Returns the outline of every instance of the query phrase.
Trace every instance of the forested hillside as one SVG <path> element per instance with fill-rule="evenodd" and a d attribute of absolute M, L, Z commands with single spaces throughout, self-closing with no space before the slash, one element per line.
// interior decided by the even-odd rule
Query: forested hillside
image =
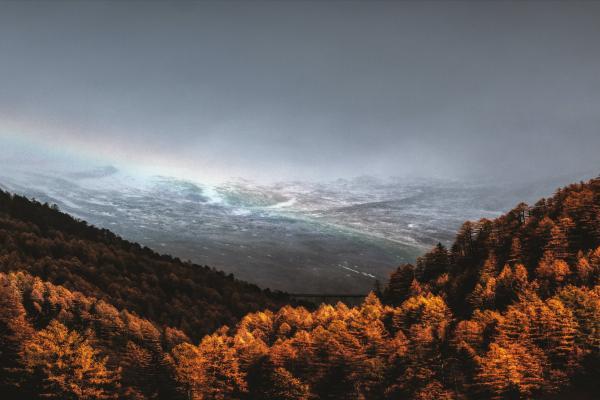
<path fill-rule="evenodd" d="M 439 245 L 412 265 L 401 266 L 392 276 L 381 300 L 372 293 L 359 308 L 324 305 L 312 313 L 302 308 L 286 307 L 277 312 L 261 312 L 247 315 L 233 331 L 221 332 L 205 337 L 199 345 L 181 344 L 172 350 L 176 378 L 194 398 L 237 398 L 246 396 L 253 399 L 481 399 L 595 398 L 599 392 L 600 358 L 600 178 L 559 190 L 552 198 L 541 200 L 532 207 L 522 204 L 498 219 L 464 223 L 450 251 Z M 215 379 L 214 368 L 216 359 L 228 360 L 219 369 L 222 379 Z"/>
<path fill-rule="evenodd" d="M 54 207 L 19 196 L 0 191 L 0 272 L 23 271 L 49 282 L 104 300 L 121 309 L 126 309 L 158 324 L 176 327 L 197 339 L 223 325 L 232 324 L 248 312 L 282 305 L 288 300 L 281 294 L 262 290 L 255 286 L 235 279 L 230 275 L 164 255 L 159 255 L 151 250 L 124 240 L 105 229 L 98 229 L 59 211 Z"/>
<path fill-rule="evenodd" d="M 22 399 L 44 397 L 65 399 L 146 398 L 172 398 L 177 395 L 167 354 L 176 344 L 191 340 L 181 331 L 170 327 L 159 328 L 156 324 L 125 310 L 119 310 L 107 302 L 45 282 L 24 272 L 0 273 L 0 363 L 2 370 L 0 377 L 0 392 L 3 398 Z"/>
<path fill-rule="evenodd" d="M 6 195 L 3 201 L 3 269 L 29 271 L 0 274 L 0 356 L 3 391 L 21 399 L 41 395 L 59 398 L 306 399 L 484 399 L 595 398 L 599 392 L 600 360 L 600 178 L 559 190 L 556 195 L 530 206 L 522 204 L 499 219 L 465 223 L 450 250 L 439 245 L 413 265 L 403 265 L 394 272 L 382 293 L 371 293 L 360 307 L 322 305 L 314 310 L 290 306 L 274 310 L 253 311 L 234 324 L 241 305 L 227 312 L 226 296 L 194 299 L 191 291 L 182 294 L 174 283 L 193 278 L 196 267 L 157 256 L 104 232 L 88 227 L 46 207 Z M 272 303 L 268 294 L 205 269 L 200 282 L 227 283 L 226 288 L 239 288 L 253 308 Z M 230 324 L 207 334 L 199 319 L 193 326 L 185 319 L 208 306 L 227 313 Z M 152 290 L 163 290 L 165 304 L 154 302 L 149 310 L 145 302 Z M 115 249 L 128 263 L 107 262 L 108 249 Z M 94 249 L 95 258 L 82 250 L 87 245 Z M 177 310 L 175 301 L 190 309 Z"/>

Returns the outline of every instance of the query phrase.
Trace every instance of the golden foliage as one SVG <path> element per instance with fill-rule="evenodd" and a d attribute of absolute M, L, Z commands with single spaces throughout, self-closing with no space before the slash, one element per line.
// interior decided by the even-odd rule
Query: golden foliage
<path fill-rule="evenodd" d="M 43 377 L 43 394 L 48 397 L 86 399 L 103 399 L 116 398 L 116 389 L 118 377 L 118 372 L 109 371 L 106 366 L 107 358 L 100 358 L 97 351 L 89 343 L 76 332 L 70 331 L 58 321 L 54 320 L 47 327 L 36 334 L 29 340 L 24 343 L 23 362 L 26 368 L 32 372 L 40 372 Z"/>

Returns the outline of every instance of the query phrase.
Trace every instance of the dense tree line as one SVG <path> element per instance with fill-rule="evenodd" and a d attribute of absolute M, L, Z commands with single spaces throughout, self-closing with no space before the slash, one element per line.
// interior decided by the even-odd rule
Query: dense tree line
<path fill-rule="evenodd" d="M 7 274 L 0 272 L 0 365 L 2 369 L 0 376 L 0 393 L 6 398 L 16 399 L 46 397 L 65 399 L 144 398 L 169 398 L 177 395 L 171 375 L 167 357 L 168 351 L 178 344 L 191 341 L 187 335 L 178 329 L 166 327 L 162 328 L 151 322 L 125 310 L 119 310 L 103 300 L 96 299 L 41 280 L 26 273 L 20 271 Z"/>
<path fill-rule="evenodd" d="M 105 229 L 99 229 L 59 211 L 56 207 L 30 200 L 24 197 L 0 191 L 0 271 L 7 272 L 21 270 L 55 284 L 104 300 L 121 309 L 126 309 L 159 324 L 177 327 L 196 340 L 223 325 L 234 323 L 246 313 L 266 308 L 274 308 L 289 302 L 285 295 L 260 289 L 256 286 L 237 280 L 231 275 L 164 255 L 159 255 L 148 248 L 126 241 Z"/>
<path fill-rule="evenodd" d="M 0 273 L 0 360 L 2 389 L 16 398 L 41 396 L 62 398 L 274 399 L 483 399 L 594 398 L 599 391 L 600 362 L 600 178 L 559 190 L 556 195 L 531 207 L 523 204 L 498 219 L 464 223 L 450 250 L 439 244 L 414 265 L 403 265 L 394 272 L 382 293 L 371 293 L 359 307 L 323 305 L 313 310 L 291 306 L 251 312 L 240 320 L 200 336 L 184 324 L 149 321 L 126 309 L 142 299 L 123 292 L 116 308 L 102 289 L 93 297 L 95 289 L 84 286 L 83 294 L 69 289 L 79 281 L 93 285 L 95 270 L 86 270 L 87 275 L 69 271 L 69 280 L 60 282 L 52 268 L 22 272 Z M 10 236 L 24 229 L 3 229 Z M 36 241 L 53 235 L 37 233 Z M 34 247 L 18 247 L 25 255 Z M 39 278 L 45 272 L 54 284 Z M 28 270 L 27 265 L 11 270 Z"/>
<path fill-rule="evenodd" d="M 311 399 L 390 399 L 403 398 L 426 399 L 492 398 L 499 399 L 555 397 L 567 392 L 591 397 L 599 391 L 597 379 L 600 375 L 600 178 L 561 189 L 551 198 L 541 200 L 532 207 L 522 204 L 498 219 L 464 223 L 449 251 L 440 244 L 418 260 L 416 265 L 403 265 L 394 272 L 380 299 L 372 293 L 360 307 L 322 305 L 317 311 L 286 307 L 275 313 L 267 311 L 248 315 L 231 331 L 221 331 L 206 337 L 196 346 L 184 342 L 173 349 L 176 379 L 192 398 Z M 219 359 L 213 351 L 230 360 L 219 369 L 211 360 Z M 224 385 L 214 393 L 217 381 Z"/>
<path fill-rule="evenodd" d="M 396 307 L 383 305 L 372 293 L 360 307 L 350 308 L 341 303 L 335 306 L 323 305 L 313 312 L 300 308 L 286 307 L 276 312 L 261 312 L 247 315 L 233 331 L 222 330 L 206 337 L 197 345 L 182 343 L 172 350 L 176 378 L 179 388 L 195 399 L 383 399 L 550 398 L 561 393 L 574 381 L 582 393 L 597 394 L 597 385 L 600 338 L 598 327 L 600 315 L 600 288 L 578 288 L 569 284 L 544 301 L 532 291 L 527 291 L 505 311 L 478 311 L 468 320 L 458 321 L 442 297 L 428 292 L 413 295 Z"/>
<path fill-rule="evenodd" d="M 559 288 L 569 284 L 577 286 L 593 286 L 598 284 L 598 254 L 596 250 L 600 243 L 600 177 L 585 183 L 574 184 L 558 190 L 553 197 L 539 200 L 533 207 L 522 203 L 506 214 L 494 220 L 483 219 L 477 222 L 465 222 L 458 232 L 455 242 L 449 250 L 439 243 L 433 250 L 417 260 L 416 266 L 405 264 L 392 274 L 385 298 L 390 304 L 399 304 L 418 288 L 444 296 L 455 314 L 460 317 L 469 317 L 477 309 L 492 309 L 505 310 L 526 287 L 528 282 L 535 286 L 530 288 L 543 298 L 551 296 Z"/>
<path fill-rule="evenodd" d="M 372 293 L 360 307 L 322 305 L 312 312 L 302 307 L 285 306 L 276 312 L 266 310 L 246 315 L 234 329 L 222 328 L 194 343 L 178 329 L 159 327 L 124 310 L 119 310 L 104 302 L 43 281 L 22 272 L 0 275 L 0 334 L 1 390 L 6 398 L 34 398 L 38 396 L 68 399 L 128 398 L 211 399 L 386 399 L 537 398 L 558 394 L 573 383 L 583 392 L 594 393 L 600 358 L 600 286 L 588 287 L 564 286 L 544 300 L 528 288 L 504 312 L 477 309 L 469 320 L 457 320 L 442 296 L 426 292 L 414 293 L 399 306 L 385 305 Z"/>

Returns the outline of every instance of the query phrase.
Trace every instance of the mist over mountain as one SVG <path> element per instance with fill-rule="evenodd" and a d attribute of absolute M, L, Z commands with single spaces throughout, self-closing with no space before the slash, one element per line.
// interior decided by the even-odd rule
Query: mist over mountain
<path fill-rule="evenodd" d="M 439 179 L 376 178 L 367 176 L 322 183 L 296 181 L 262 184 L 245 179 L 237 179 L 215 184 L 209 184 L 168 176 L 142 174 L 108 165 L 85 164 L 53 161 L 43 169 L 7 164 L 0 173 L 0 188 L 59 206 L 61 210 L 156 250 L 233 273 L 240 278 L 264 287 L 299 293 L 366 293 L 374 287 L 376 279 L 383 282 L 397 265 L 412 261 L 438 242 L 448 244 L 462 221 L 496 217 L 522 200 L 531 201 L 551 194 L 554 189 L 565 182 L 588 178 L 593 173 L 522 183 L 447 180 Z"/>
<path fill-rule="evenodd" d="M 600 224 L 600 178 L 567 186 L 529 206 L 522 203 L 497 218 L 463 222 L 451 246 L 437 245 L 413 264 L 405 263 L 397 268 L 386 283 L 362 298 L 362 304 L 294 304 L 297 297 L 262 289 L 208 267 L 191 264 L 125 240 L 106 229 L 97 229 L 50 206 L 2 191 L 0 198 L 0 392 L 8 399 L 38 398 L 109 399 L 183 399 L 206 398 L 248 400 L 364 399 L 383 400 L 410 398 L 426 400 L 495 399 L 596 399 L 600 366 Z"/>
<path fill-rule="evenodd" d="M 75 400 L 597 400 L 600 384 L 600 1 L 268 1 L 0 0 L 0 400 L 58 399 Z"/>
<path fill-rule="evenodd" d="M 331 180 L 359 175 L 415 175 L 462 179 L 470 177 L 526 181 L 589 169 L 598 165 L 599 125 L 600 4 L 596 2 L 408 2 L 252 2 L 244 5 L 227 2 L 51 2 L 3 2 L 0 14 L 0 82 L 0 135 L 26 137 L 52 147 L 69 149 L 77 153 L 141 165 L 185 169 L 199 180 L 240 176 L 254 180 Z"/>

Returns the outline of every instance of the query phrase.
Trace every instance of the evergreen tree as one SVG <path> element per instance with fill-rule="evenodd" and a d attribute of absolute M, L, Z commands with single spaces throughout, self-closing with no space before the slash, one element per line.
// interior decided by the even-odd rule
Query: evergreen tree
<path fill-rule="evenodd" d="M 523 263 L 522 251 L 521 240 L 517 237 L 513 237 L 512 240 L 511 245 L 508 262 L 512 264 Z"/>
<path fill-rule="evenodd" d="M 415 278 L 415 267 L 410 264 L 405 264 L 397 268 L 397 270 L 391 274 L 385 294 L 385 300 L 392 304 L 398 305 L 408 298 L 411 292 L 411 286 Z"/>
<path fill-rule="evenodd" d="M 26 319 L 26 312 L 22 304 L 21 294 L 13 281 L 8 279 L 4 276 L 0 276 L 0 393 L 2 393 L 8 398 L 18 398 L 26 396 L 27 390 L 26 378 L 23 373 L 23 368 L 19 356 L 23 349 L 24 342 L 33 335 L 34 330 Z"/>
<path fill-rule="evenodd" d="M 418 258 L 416 268 L 418 272 L 419 279 L 424 282 L 432 281 L 442 274 L 448 271 L 450 265 L 449 254 L 446 248 L 439 242 L 432 250 L 422 257 Z"/>
<path fill-rule="evenodd" d="M 47 327 L 36 334 L 25 343 L 23 353 L 23 363 L 29 371 L 42 377 L 41 396 L 66 399 L 108 399 L 117 397 L 119 371 L 110 371 L 106 366 L 107 358 L 100 358 L 97 351 L 83 338 L 77 332 L 71 331 L 54 319 Z"/>
<path fill-rule="evenodd" d="M 521 398 L 530 398 L 543 387 L 544 382 L 543 373 L 543 359 L 540 352 L 514 342 L 503 345 L 492 343 L 488 352 L 479 359 L 479 369 L 476 377 L 476 381 L 482 391 L 492 399 Z"/>

